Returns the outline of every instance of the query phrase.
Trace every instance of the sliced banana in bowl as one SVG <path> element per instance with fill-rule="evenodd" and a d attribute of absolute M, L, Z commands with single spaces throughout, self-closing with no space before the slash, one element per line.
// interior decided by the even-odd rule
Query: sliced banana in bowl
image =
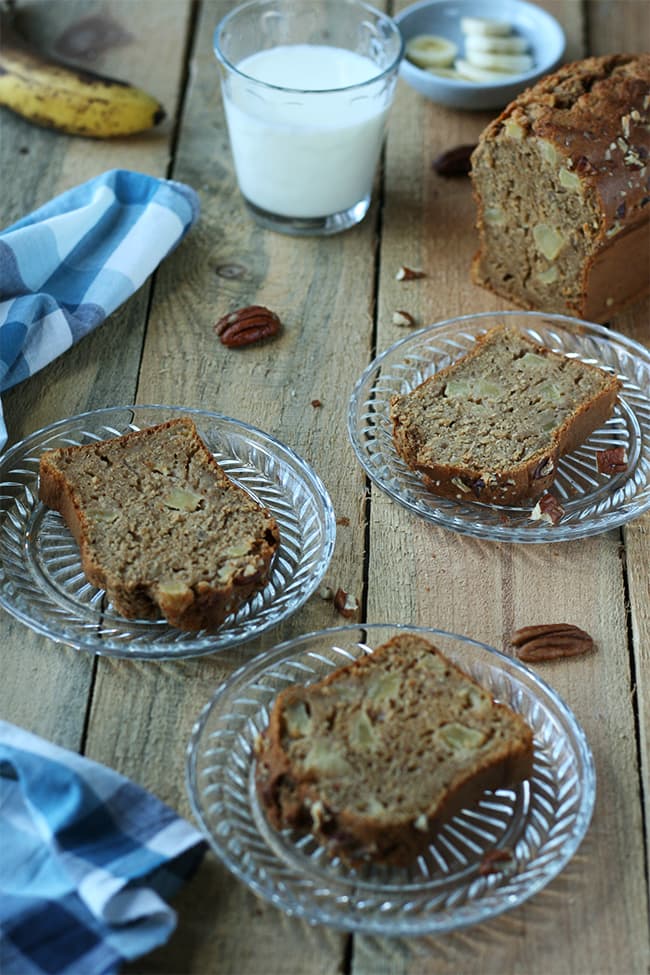
<path fill-rule="evenodd" d="M 491 0 L 489 5 L 483 0 L 420 0 L 396 15 L 395 20 L 400 28 L 405 42 L 405 56 L 400 69 L 401 76 L 414 88 L 426 96 L 450 107 L 470 109 L 502 108 L 519 92 L 559 65 L 565 49 L 565 35 L 558 21 L 541 8 L 524 0 Z"/>
<path fill-rule="evenodd" d="M 466 52 L 475 51 L 509 53 L 526 53 L 529 49 L 529 45 L 527 40 L 523 37 L 512 34 L 505 36 L 482 35 L 474 34 L 467 34 L 465 38 L 464 44 Z"/>
<path fill-rule="evenodd" d="M 477 51 L 467 50 L 466 55 L 467 61 L 474 66 L 488 71 L 505 72 L 512 74 L 526 73 L 533 68 L 533 58 L 527 54 L 514 54 L 497 51 Z"/>
<path fill-rule="evenodd" d="M 467 16 L 460 18 L 460 29 L 463 34 L 474 36 L 491 37 L 506 36 L 512 34 L 512 24 L 510 20 L 497 20 L 489 18 L 479 17 L 471 17 Z"/>
<path fill-rule="evenodd" d="M 435 67 L 447 67 L 452 66 L 458 52 L 457 44 L 439 35 L 427 34 L 420 34 L 410 39 L 405 46 L 405 55 L 413 64 L 424 69 Z"/>
<path fill-rule="evenodd" d="M 503 80 L 499 77 L 493 77 L 493 73 L 514 75 L 529 72 L 534 65 L 527 40 L 516 34 L 510 22 L 474 17 L 461 17 L 460 22 L 461 32 L 464 36 L 464 57 L 457 57 L 459 49 L 454 41 L 436 34 L 417 34 L 405 43 L 405 56 L 410 62 L 425 70 L 447 69 L 445 76 L 480 83 Z"/>

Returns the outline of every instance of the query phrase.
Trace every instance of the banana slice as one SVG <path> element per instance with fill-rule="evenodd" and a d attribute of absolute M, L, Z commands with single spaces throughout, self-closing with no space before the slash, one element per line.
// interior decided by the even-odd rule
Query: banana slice
<path fill-rule="evenodd" d="M 466 59 L 473 67 L 477 68 L 514 74 L 527 72 L 533 67 L 533 58 L 529 55 L 521 54 L 494 53 L 478 51 L 466 51 Z"/>
<path fill-rule="evenodd" d="M 431 67 L 426 69 L 428 73 L 435 75 L 457 80 L 465 80 L 454 67 Z"/>
<path fill-rule="evenodd" d="M 500 84 L 510 76 L 509 72 L 485 69 L 476 66 L 464 59 L 457 59 L 454 66 L 459 75 L 466 80 L 482 83 L 495 84 Z"/>
<path fill-rule="evenodd" d="M 446 38 L 431 34 L 414 35 L 406 44 L 405 52 L 407 59 L 419 67 L 426 69 L 434 67 L 448 67 L 452 65 L 458 51 L 457 45 Z"/>
<path fill-rule="evenodd" d="M 512 32 L 512 26 L 510 22 L 496 20 L 487 18 L 467 17 L 462 17 L 460 24 L 462 33 L 467 35 L 498 36 L 509 36 Z"/>
<path fill-rule="evenodd" d="M 526 39 L 514 35 L 509 37 L 501 36 L 479 35 L 467 35 L 464 46 L 466 52 L 475 51 L 494 53 L 524 53 L 528 51 L 528 43 Z"/>

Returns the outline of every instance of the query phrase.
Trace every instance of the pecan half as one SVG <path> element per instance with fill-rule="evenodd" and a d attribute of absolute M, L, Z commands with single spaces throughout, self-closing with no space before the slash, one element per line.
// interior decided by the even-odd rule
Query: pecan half
<path fill-rule="evenodd" d="M 605 449 L 596 451 L 596 459 L 598 472 L 604 474 L 611 474 L 623 472 L 627 469 L 627 459 L 625 447 L 620 446 L 613 448 Z"/>
<path fill-rule="evenodd" d="M 544 520 L 555 526 L 560 522 L 565 513 L 565 509 L 560 504 L 558 500 L 550 492 L 546 492 L 539 500 L 531 512 L 530 516 L 531 520 Z"/>
<path fill-rule="evenodd" d="M 215 323 L 214 329 L 220 340 L 226 346 L 232 348 L 247 346 L 276 335 L 281 331 L 281 321 L 275 313 L 266 307 L 257 305 L 251 305 L 231 312 L 225 315 Z"/>
<path fill-rule="evenodd" d="M 334 596 L 334 606 L 341 615 L 346 618 L 351 618 L 355 616 L 360 608 L 356 598 L 339 587 Z"/>
<path fill-rule="evenodd" d="M 452 148 L 442 153 L 433 160 L 432 167 L 437 174 L 444 177 L 454 177 L 468 175 L 471 169 L 471 157 L 472 153 L 476 147 L 475 144 L 464 144 Z"/>
<path fill-rule="evenodd" d="M 522 627 L 514 631 L 511 636 L 511 643 L 517 650 L 517 657 L 525 662 L 536 662 L 574 656 L 591 651 L 594 647 L 594 640 L 587 632 L 572 624 L 563 623 L 534 625 Z"/>

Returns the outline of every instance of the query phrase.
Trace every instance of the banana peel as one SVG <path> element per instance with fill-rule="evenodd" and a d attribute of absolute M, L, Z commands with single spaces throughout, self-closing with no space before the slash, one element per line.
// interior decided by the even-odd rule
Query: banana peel
<path fill-rule="evenodd" d="M 72 135 L 96 138 L 108 138 L 126 136 L 145 131 L 160 123 L 165 116 L 164 108 L 155 98 L 145 91 L 126 82 L 57 61 L 27 42 L 4 16 L 0 21 L 0 104 L 34 124 Z"/>

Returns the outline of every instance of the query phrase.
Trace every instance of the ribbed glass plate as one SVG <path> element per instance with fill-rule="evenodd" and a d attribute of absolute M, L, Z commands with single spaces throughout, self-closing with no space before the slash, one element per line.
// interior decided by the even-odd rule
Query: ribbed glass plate
<path fill-rule="evenodd" d="M 0 604 L 34 630 L 78 649 L 118 657 L 141 658 L 187 657 L 211 653 L 250 639 L 294 613 L 316 588 L 330 561 L 335 539 L 335 517 L 329 496 L 317 475 L 290 449 L 260 430 L 219 414 L 170 406 L 152 405 L 102 409 L 62 420 L 28 437 L 0 458 Z M 47 449 L 102 440 L 182 416 L 191 416 L 199 432 L 227 474 L 261 504 L 269 508 L 278 522 L 281 540 L 266 587 L 225 620 L 215 633 L 186 633 L 161 621 L 127 620 L 112 609 L 103 592 L 88 583 L 82 571 L 78 548 L 59 514 L 46 508 L 38 499 L 39 456 Z"/>
<path fill-rule="evenodd" d="M 571 712 L 553 690 L 520 663 L 483 644 L 459 635 L 419 627 L 370 624 L 324 630 L 283 644 L 243 667 L 218 689 L 195 723 L 187 753 L 187 783 L 193 810 L 212 848 L 229 869 L 255 892 L 289 914 L 345 930 L 396 936 L 442 933 L 483 921 L 518 905 L 543 888 L 563 868 L 576 851 L 589 825 L 595 797 L 595 774 L 592 756 L 584 734 Z M 464 810 L 442 829 L 427 853 L 412 868 L 364 867 L 358 871 L 328 857 L 312 837 L 288 830 L 277 832 L 268 824 L 256 797 L 254 745 L 257 735 L 265 729 L 274 697 L 287 685 L 314 681 L 372 650 L 400 632 L 420 632 L 500 700 L 518 711 L 533 728 L 535 753 L 533 777 L 516 788 L 487 792 L 477 806 Z M 497 864 L 497 872 L 486 874 L 481 868 L 487 854 L 497 848 L 511 853 L 511 859 Z"/>
<path fill-rule="evenodd" d="M 572 540 L 606 531 L 635 518 L 650 507 L 650 351 L 614 331 L 563 316 L 507 311 L 466 316 L 420 329 L 388 348 L 369 365 L 355 386 L 349 406 L 348 429 L 355 453 L 373 482 L 396 502 L 427 520 L 459 533 L 501 541 L 540 543 Z M 613 416 L 574 452 L 561 458 L 552 491 L 566 512 L 557 525 L 530 519 L 532 506 L 510 507 L 439 498 L 429 491 L 418 474 L 407 467 L 394 448 L 389 413 L 391 396 L 408 392 L 471 349 L 478 336 L 504 320 L 535 341 L 559 353 L 593 364 L 617 375 L 623 384 Z M 626 449 L 627 469 L 612 476 L 597 473 L 596 451 L 621 446 Z"/>

